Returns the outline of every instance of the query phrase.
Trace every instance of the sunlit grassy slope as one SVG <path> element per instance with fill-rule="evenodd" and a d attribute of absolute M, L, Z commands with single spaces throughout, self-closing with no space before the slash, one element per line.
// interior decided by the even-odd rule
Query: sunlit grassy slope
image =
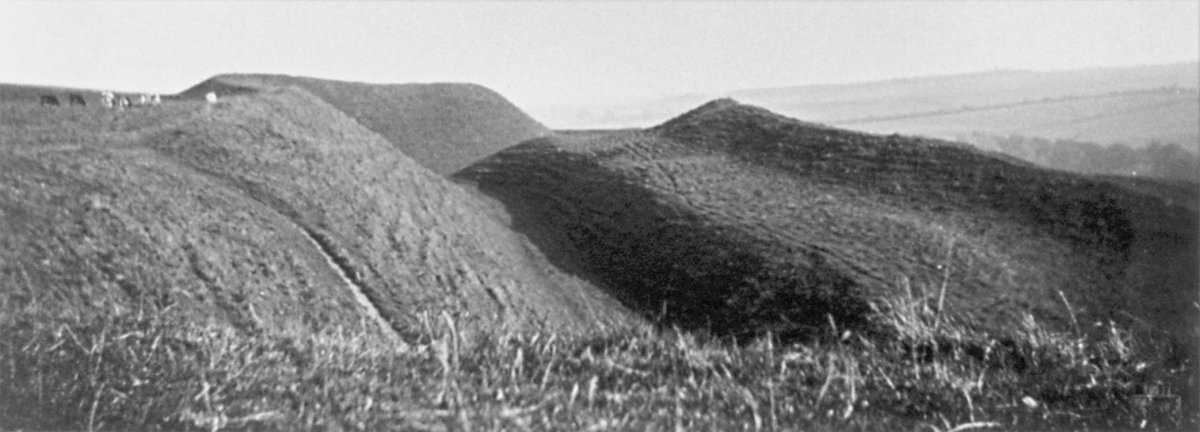
<path fill-rule="evenodd" d="M 158 135 L 172 122 L 202 115 L 201 106 L 169 105 L 160 110 L 119 114 L 100 110 L 71 110 L 4 106 L 3 145 L 0 149 L 0 182 L 4 188 L 0 200 L 4 224 L 0 224 L 3 316 L 11 320 L 24 314 L 105 315 L 170 313 L 245 329 L 317 328 L 329 322 L 356 325 L 362 315 L 347 291 L 329 288 L 341 286 L 316 251 L 306 246 L 303 234 L 283 216 L 210 176 L 183 166 L 143 142 L 151 135 Z"/>
<path fill-rule="evenodd" d="M 118 111 L 95 109 L 58 109 L 24 105 L 5 105 L 1 159 L 3 226 L 3 304 L 7 312 L 23 311 L 27 304 L 71 314 L 173 311 L 247 330 L 288 326 L 311 328 L 359 325 L 363 312 L 349 291 L 357 285 L 391 326 L 402 333 L 415 327 L 421 313 L 452 312 L 468 327 L 493 331 L 545 325 L 567 331 L 593 329 L 621 320 L 622 312 L 591 285 L 557 270 L 464 190 L 421 166 L 341 112 L 301 90 L 283 89 L 229 98 L 214 106 L 192 101 L 170 102 L 159 108 Z"/>

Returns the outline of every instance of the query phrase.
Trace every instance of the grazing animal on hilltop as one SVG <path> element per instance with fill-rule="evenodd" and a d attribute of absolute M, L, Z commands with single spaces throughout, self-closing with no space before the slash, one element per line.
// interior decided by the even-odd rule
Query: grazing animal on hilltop
<path fill-rule="evenodd" d="M 106 108 L 114 108 L 114 101 L 115 95 L 111 92 L 102 92 L 100 96 L 102 106 Z"/>
<path fill-rule="evenodd" d="M 206 101 L 210 104 L 214 104 L 218 101 L 217 94 L 214 92 L 208 92 L 205 96 Z"/>
<path fill-rule="evenodd" d="M 142 107 L 148 105 L 149 97 L 143 94 L 141 95 L 131 95 L 123 98 L 128 101 L 127 106 L 134 108 Z"/>
<path fill-rule="evenodd" d="M 119 98 L 117 103 L 118 109 L 123 109 L 130 106 L 131 104 L 129 97 L 126 96 L 122 96 L 124 97 Z"/>
<path fill-rule="evenodd" d="M 74 106 L 76 105 L 81 106 L 86 106 L 87 104 L 85 98 L 80 94 L 73 94 L 68 94 L 68 101 L 69 105 Z"/>
<path fill-rule="evenodd" d="M 156 106 L 161 104 L 161 96 L 158 94 L 154 94 L 150 96 L 150 102 L 151 104 Z"/>
<path fill-rule="evenodd" d="M 45 106 L 60 106 L 60 103 L 57 97 L 53 95 L 40 95 L 40 105 Z"/>

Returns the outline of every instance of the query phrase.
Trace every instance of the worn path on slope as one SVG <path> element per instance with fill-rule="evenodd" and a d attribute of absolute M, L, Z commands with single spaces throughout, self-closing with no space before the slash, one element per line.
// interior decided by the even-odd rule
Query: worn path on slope
<path fill-rule="evenodd" d="M 262 196 L 261 192 L 239 186 L 236 180 L 187 163 L 157 150 L 157 154 L 171 164 L 191 171 L 223 185 L 228 189 L 239 193 L 252 201 L 277 214 L 303 236 L 324 259 L 329 266 L 343 283 L 363 310 L 378 326 L 381 334 L 404 349 L 407 345 L 374 303 L 366 294 L 364 289 L 354 276 L 354 270 L 341 263 L 331 247 L 310 229 L 297 221 L 295 215 L 287 209 L 272 205 L 271 201 L 280 201 L 274 197 Z"/>
<path fill-rule="evenodd" d="M 405 347 L 408 346 L 400 338 L 389 322 L 384 318 L 377 307 L 366 295 L 363 288 L 351 274 L 352 270 L 343 265 L 336 260 L 330 247 L 318 239 L 311 230 L 298 224 L 289 218 L 287 220 L 293 224 L 324 258 L 327 263 L 350 290 L 355 300 L 380 328 L 381 333 L 393 341 Z"/>

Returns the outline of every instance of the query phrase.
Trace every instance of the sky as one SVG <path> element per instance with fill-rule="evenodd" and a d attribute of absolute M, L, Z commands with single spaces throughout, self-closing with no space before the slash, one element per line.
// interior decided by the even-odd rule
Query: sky
<path fill-rule="evenodd" d="M 689 93 L 715 94 L 740 89 L 792 85 L 843 83 L 1005 69 L 1051 70 L 1183 62 L 1200 60 L 1200 1 L 932 2 L 517 2 L 116 2 L 100 1 L 22 2 L 0 1 L 0 82 L 165 93 L 176 93 L 219 73 L 278 73 L 374 83 L 471 82 L 493 88 L 520 106 L 615 102 Z"/>

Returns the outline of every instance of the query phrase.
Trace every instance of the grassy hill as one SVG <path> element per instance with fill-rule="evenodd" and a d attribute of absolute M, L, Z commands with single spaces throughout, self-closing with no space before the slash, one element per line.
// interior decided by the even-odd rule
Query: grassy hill
<path fill-rule="evenodd" d="M 579 430 L 944 429 L 995 426 L 1017 429 L 1183 428 L 1198 420 L 1177 405 L 1197 388 L 1194 369 L 1159 342 L 1194 338 L 1195 186 L 1138 179 L 1084 177 L 1058 173 L 946 143 L 862 134 L 804 123 L 730 101 L 711 103 L 652 129 L 566 133 L 529 140 L 446 178 L 426 169 L 334 104 L 300 87 L 209 81 L 223 101 L 209 106 L 190 93 L 152 109 L 43 108 L 27 102 L 0 105 L 0 322 L 0 428 L 27 430 Z"/>
<path fill-rule="evenodd" d="M 343 284 L 307 243 L 302 232 L 284 217 L 205 174 L 183 168 L 156 151 L 136 143 L 148 124 L 159 124 L 174 114 L 190 111 L 181 106 L 119 118 L 107 113 L 9 107 L 4 108 L 4 145 L 0 152 L 3 222 L 3 302 L 6 321 L 45 315 L 70 318 L 100 314 L 169 313 L 245 329 L 281 331 L 289 327 L 316 328 L 326 323 L 357 324 L 363 314 L 347 290 L 328 289 Z"/>
<path fill-rule="evenodd" d="M 561 337 L 607 334 L 640 321 L 595 286 L 550 264 L 541 251 L 507 225 L 502 210 L 412 160 L 393 145 L 306 90 L 292 87 L 243 92 L 213 105 L 194 99 L 167 100 L 160 107 L 128 109 L 46 107 L 20 101 L 0 103 L 0 317 L 0 356 L 8 367 L 0 377 L 0 429 L 212 429 L 247 414 L 258 424 L 277 424 L 286 411 L 286 429 L 342 424 L 345 406 L 363 407 L 361 396 L 379 397 L 359 373 L 386 364 L 430 360 L 488 338 L 552 331 Z M 374 406 L 391 410 L 418 399 L 414 395 L 396 393 Z"/>
<path fill-rule="evenodd" d="M 591 286 L 554 269 L 464 190 L 425 169 L 341 112 L 302 90 L 280 89 L 234 98 L 210 107 L 201 102 L 181 101 L 154 108 L 119 112 L 100 109 L 67 110 L 23 105 L 5 105 L 3 163 L 4 267 L 5 283 L 20 289 L 5 292 L 3 304 L 11 311 L 30 305 L 64 313 L 151 312 L 176 311 L 248 329 L 357 325 L 363 313 L 351 287 L 363 292 L 390 327 L 402 332 L 419 327 L 422 313 L 452 312 L 466 327 L 499 330 L 546 324 L 562 330 L 595 329 L 621 317 Z"/>
<path fill-rule="evenodd" d="M 567 134 L 528 142 L 481 162 L 460 174 L 509 206 L 547 241 L 565 241 L 573 252 L 558 259 L 587 269 L 608 286 L 622 287 L 621 299 L 644 314 L 682 326 L 741 336 L 764 332 L 805 334 L 829 324 L 876 330 L 880 313 L 911 296 L 935 302 L 948 319 L 1001 335 L 1029 317 L 1060 329 L 1109 319 L 1171 331 L 1178 341 L 1190 341 L 1197 323 L 1189 305 L 1196 298 L 1196 215 L 1194 210 L 1097 179 L 1050 171 L 955 144 L 898 136 L 876 136 L 801 122 L 728 100 L 716 101 L 648 130 Z"/>
<path fill-rule="evenodd" d="M 221 95 L 240 94 L 273 88 L 295 86 L 315 95 L 389 141 L 400 150 L 420 164 L 439 174 L 450 174 L 483 157 L 524 140 L 546 134 L 546 129 L 498 94 L 484 87 L 470 84 L 370 84 L 277 75 L 220 75 L 180 93 L 184 97 L 202 98 L 205 93 L 212 91 Z"/>

